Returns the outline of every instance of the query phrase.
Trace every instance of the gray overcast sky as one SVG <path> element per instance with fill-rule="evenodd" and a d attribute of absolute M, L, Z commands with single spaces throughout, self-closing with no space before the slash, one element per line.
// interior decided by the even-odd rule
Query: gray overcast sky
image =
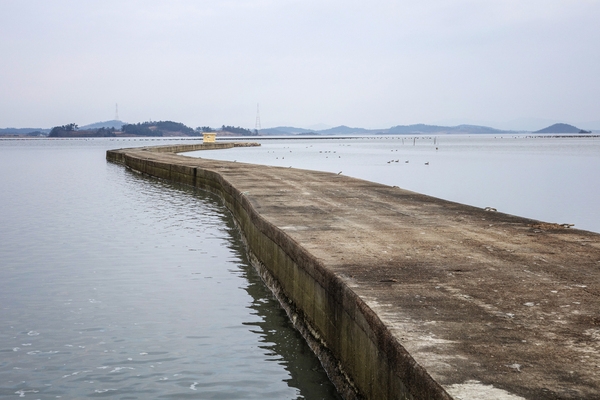
<path fill-rule="evenodd" d="M 260 103 L 262 128 L 283 125 L 306 127 L 319 123 L 377 128 L 416 123 L 447 124 L 470 123 L 506 128 L 540 129 L 553 122 L 565 122 L 600 130 L 600 0 L 505 0 L 358 1 L 346 0 L 118 0 L 0 0 L 0 127 L 48 127 L 74 122 L 82 125 L 114 118 L 116 102 L 123 121 L 174 120 L 191 126 L 224 124 L 255 128 L 256 104 Z"/>

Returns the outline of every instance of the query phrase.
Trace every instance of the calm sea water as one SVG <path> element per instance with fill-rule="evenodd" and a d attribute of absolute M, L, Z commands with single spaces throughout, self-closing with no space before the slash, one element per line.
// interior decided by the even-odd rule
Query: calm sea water
<path fill-rule="evenodd" d="M 243 245 L 229 213 L 215 196 L 203 192 L 147 178 L 105 161 L 106 149 L 169 143 L 156 140 L 0 140 L 0 398 L 63 399 L 97 398 L 134 399 L 164 398 L 217 399 L 335 399 L 339 398 L 319 364 L 248 262 Z"/>
<path fill-rule="evenodd" d="M 201 191 L 146 178 L 105 161 L 106 149 L 169 143 L 165 140 L 0 140 L 0 398 L 65 399 L 105 397 L 120 399 L 173 398 L 218 399 L 337 399 L 337 395 L 318 363 L 248 263 L 244 249 L 229 213 L 216 197 Z M 261 140 L 262 147 L 200 152 L 194 156 L 338 172 L 481 207 L 494 207 L 503 212 L 554 222 L 575 223 L 578 228 L 600 232 L 600 214 L 596 203 L 600 196 L 600 139 L 487 136 L 391 137 L 339 139 Z"/>
<path fill-rule="evenodd" d="M 496 136 L 492 135 L 465 136 L 461 135 L 438 136 L 387 136 L 364 138 L 336 139 L 260 140 L 262 146 L 253 148 L 237 148 L 215 152 L 194 152 L 187 155 L 226 160 L 328 171 L 395 186 L 449 200 L 484 208 L 492 207 L 501 212 L 550 222 L 575 224 L 576 228 L 600 232 L 600 137 L 562 137 L 511 135 Z"/>

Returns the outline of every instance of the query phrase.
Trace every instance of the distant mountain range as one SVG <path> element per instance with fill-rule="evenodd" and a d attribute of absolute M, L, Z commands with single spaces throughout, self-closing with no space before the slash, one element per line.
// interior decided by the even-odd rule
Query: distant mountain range
<path fill-rule="evenodd" d="M 409 125 L 405 126 L 401 125 L 390 128 L 387 133 L 405 134 L 410 133 L 462 133 L 475 134 L 498 133 L 507 132 L 486 126 L 468 125 L 461 125 L 450 127 L 446 126 L 442 126 L 419 124 L 414 125 Z"/>
<path fill-rule="evenodd" d="M 315 130 L 286 126 L 262 129 L 258 132 L 261 135 L 277 136 L 298 135 L 335 135 L 408 134 L 482 134 L 523 133 L 527 131 L 511 131 L 492 128 L 487 126 L 471 125 L 443 126 L 437 125 L 414 124 L 410 125 L 399 125 L 381 129 L 368 129 L 356 127 L 350 127 L 343 125 L 331 128 Z M 44 136 L 49 134 L 50 129 L 40 128 L 6 128 L 0 130 L 0 136 Z M 130 127 L 141 124 L 130 125 L 120 120 L 108 120 L 110 121 L 99 122 L 79 127 L 73 134 L 79 131 L 91 131 L 101 129 L 113 129 L 120 132 L 125 124 Z M 592 133 L 568 124 L 558 123 L 532 133 L 550 133 L 554 134 L 567 133 Z M 176 133 L 183 136 L 197 136 L 193 129 L 179 123 L 169 122 L 181 126 Z M 188 130 L 194 134 L 187 134 Z M 172 136 L 172 134 L 165 135 Z"/>
<path fill-rule="evenodd" d="M 399 125 L 383 129 L 374 129 L 354 128 L 342 125 L 337 127 L 321 130 L 309 130 L 291 127 L 279 127 L 259 130 L 261 135 L 288 135 L 303 134 L 326 135 L 363 134 L 429 134 L 452 133 L 474 134 L 497 133 L 509 132 L 488 127 L 472 125 L 443 126 L 420 124 L 415 124 L 411 125 Z"/>
<path fill-rule="evenodd" d="M 38 128 L 0 128 L 0 136 L 14 135 L 15 136 L 39 136 L 40 134 L 47 135 L 50 131 L 50 129 Z"/>
<path fill-rule="evenodd" d="M 52 128 L 0 128 L 0 136 L 41 136 L 39 135 L 47 136 L 50 132 Z M 78 126 L 78 130 L 96 130 L 102 128 L 113 128 L 119 131 L 125 123 L 121 121 L 117 120 L 111 120 L 109 121 L 99 122 L 79 127 Z"/>
<path fill-rule="evenodd" d="M 280 135 L 301 134 L 314 134 L 318 131 L 312 130 L 292 127 L 286 126 L 280 126 L 280 127 L 261 129 L 260 132 L 261 135 Z"/>
<path fill-rule="evenodd" d="M 444 126 L 420 124 L 414 124 L 412 125 L 399 125 L 383 129 L 375 129 L 353 128 L 344 125 L 332 128 L 320 130 L 310 130 L 299 128 L 285 126 L 259 130 L 261 135 L 306 135 L 310 134 L 315 135 L 336 135 L 359 134 L 492 134 L 524 132 L 526 131 L 510 131 L 497 129 L 485 126 L 471 125 Z M 586 131 L 571 125 L 565 124 L 556 124 L 532 133 L 591 133 L 591 131 Z"/>

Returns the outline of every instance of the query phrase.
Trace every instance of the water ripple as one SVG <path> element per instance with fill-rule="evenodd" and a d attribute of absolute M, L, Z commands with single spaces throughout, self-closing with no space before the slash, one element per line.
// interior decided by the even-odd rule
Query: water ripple
<path fill-rule="evenodd" d="M 322 371 L 316 375 L 310 370 L 318 364 L 299 337 L 294 337 L 303 354 L 309 356 L 310 369 L 301 363 L 294 364 L 297 354 L 276 355 L 278 346 L 290 349 L 290 343 L 273 344 L 290 338 L 289 332 L 277 336 L 275 332 L 294 331 L 246 259 L 244 247 L 229 213 L 214 195 L 137 175 L 117 165 L 104 162 L 106 146 L 127 147 L 123 142 L 95 141 L 80 143 L 46 141 L 47 146 L 31 140 L 31 146 L 6 146 L 0 142 L 0 167 L 14 172 L 0 176 L 0 222 L 2 226 L 0 284 L 0 319 L 7 328 L 0 331 L 0 397 L 62 398 L 230 398 L 295 399 L 321 385 L 326 376 Z M 330 383 L 315 398 L 336 398 Z"/>

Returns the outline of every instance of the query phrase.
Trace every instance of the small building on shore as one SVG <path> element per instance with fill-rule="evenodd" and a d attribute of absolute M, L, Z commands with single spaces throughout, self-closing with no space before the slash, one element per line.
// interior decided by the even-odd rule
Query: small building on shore
<path fill-rule="evenodd" d="M 207 132 L 203 133 L 203 143 L 214 143 L 216 140 L 216 133 L 214 132 L 205 133 Z"/>

